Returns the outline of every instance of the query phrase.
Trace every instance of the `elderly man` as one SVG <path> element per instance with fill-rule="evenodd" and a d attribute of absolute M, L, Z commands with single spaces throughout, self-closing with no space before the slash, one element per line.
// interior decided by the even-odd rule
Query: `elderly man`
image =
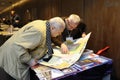
<path fill-rule="evenodd" d="M 35 66 L 33 65 L 37 64 L 37 60 L 42 58 L 47 52 L 48 51 L 49 51 L 48 54 L 51 55 L 52 53 L 51 49 L 50 51 L 51 46 L 50 41 L 51 41 L 51 37 L 55 37 L 61 34 L 65 28 L 65 24 L 63 20 L 59 17 L 54 17 L 56 18 L 51 18 L 51 19 L 47 21 L 48 20 L 36 20 L 29 23 L 24 26 L 10 38 L 0 47 L 0 67 L 4 69 L 10 76 L 17 80 L 30 80 L 29 69 L 30 66 Z"/>
<path fill-rule="evenodd" d="M 72 39 L 70 40 L 76 39 L 82 37 L 84 37 L 86 35 L 85 32 L 86 26 L 81 20 L 79 16 L 75 14 L 71 14 L 68 18 L 63 18 L 65 23 L 66 23 L 66 27 L 62 34 L 63 35 L 61 35 L 57 37 L 52 38 L 52 42 L 56 44 L 54 45 L 57 45 L 61 47 L 61 51 L 64 53 L 69 53 L 69 51 L 67 47 L 64 43 L 64 41 L 68 40 L 66 39 Z"/>

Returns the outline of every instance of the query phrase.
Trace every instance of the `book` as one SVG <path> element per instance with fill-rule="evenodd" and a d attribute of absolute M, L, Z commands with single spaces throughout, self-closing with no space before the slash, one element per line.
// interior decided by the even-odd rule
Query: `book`
<path fill-rule="evenodd" d="M 37 66 L 33 66 L 32 69 L 33 69 L 40 80 L 50 80 L 55 78 L 60 77 L 64 75 L 64 72 L 58 69 L 51 68 L 43 65 L 35 65 Z"/>
<path fill-rule="evenodd" d="M 90 59 L 86 59 L 84 60 L 78 61 L 73 65 L 71 66 L 73 67 L 79 71 L 81 71 L 89 69 L 97 65 L 97 63 L 96 63 Z"/>
<path fill-rule="evenodd" d="M 75 63 L 75 64 L 79 66 L 79 67 L 88 66 L 92 64 L 94 64 L 94 62 L 93 61 L 89 59 L 84 59 L 86 60 L 79 61 Z"/>
<path fill-rule="evenodd" d="M 52 78 L 51 68 L 41 65 L 40 65 L 36 67 L 31 68 L 33 69 L 40 80 L 51 80 Z"/>

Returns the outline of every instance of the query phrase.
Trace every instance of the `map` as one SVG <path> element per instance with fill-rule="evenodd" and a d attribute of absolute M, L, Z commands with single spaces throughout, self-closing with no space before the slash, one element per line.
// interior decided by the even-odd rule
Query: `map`
<path fill-rule="evenodd" d="M 58 69 L 62 69 L 70 67 L 72 65 L 77 61 L 78 61 L 82 54 L 86 46 L 91 34 L 91 32 L 87 34 L 84 38 L 80 38 L 74 41 L 72 44 L 68 45 L 67 45 L 70 51 L 70 53 L 69 54 L 65 54 L 61 53 L 60 48 L 55 48 L 53 49 L 54 53 L 52 57 L 48 62 L 41 60 L 38 61 L 39 64 L 54 68 Z"/>

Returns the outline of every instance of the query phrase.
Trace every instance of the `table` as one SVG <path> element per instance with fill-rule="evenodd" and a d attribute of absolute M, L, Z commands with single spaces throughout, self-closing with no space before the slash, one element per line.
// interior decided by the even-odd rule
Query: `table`
<path fill-rule="evenodd" d="M 0 46 L 8 39 L 15 33 L 17 32 L 17 30 L 15 31 L 10 32 L 6 31 L 0 31 Z"/>
<path fill-rule="evenodd" d="M 5 31 L 0 31 L 0 46 L 9 38 L 10 38 L 12 34 L 9 33 Z"/>
<path fill-rule="evenodd" d="M 97 56 L 97 57 L 86 59 L 85 60 L 91 60 L 86 62 L 89 62 L 85 64 L 84 61 L 84 60 L 80 60 L 69 68 L 61 70 L 60 71 L 64 73 L 64 74 L 55 78 L 52 78 L 52 80 L 106 80 L 107 77 L 107 80 L 110 80 L 110 75 L 112 71 L 112 59 L 107 58 L 102 56 Z M 31 76 L 31 80 L 40 80 L 36 77 L 38 76 L 34 77 Z M 37 67 L 36 68 L 32 68 L 33 72 L 32 73 L 36 74 L 35 71 L 35 70 Z M 76 64 L 80 63 L 80 66 Z M 42 65 L 37 65 L 40 66 Z M 91 62 L 92 61 L 94 62 Z M 81 63 L 82 62 L 84 63 Z"/>

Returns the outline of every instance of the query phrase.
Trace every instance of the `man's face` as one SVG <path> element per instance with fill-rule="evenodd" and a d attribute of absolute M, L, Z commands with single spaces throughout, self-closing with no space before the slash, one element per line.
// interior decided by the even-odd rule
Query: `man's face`
<path fill-rule="evenodd" d="M 71 31 L 77 27 L 77 23 L 76 25 L 74 22 L 67 20 L 66 19 L 67 29 Z"/>
<path fill-rule="evenodd" d="M 15 13 L 16 12 L 12 10 L 11 13 L 11 15 L 14 15 Z"/>
<path fill-rule="evenodd" d="M 53 27 L 51 30 L 51 37 L 57 37 L 59 34 L 60 36 L 63 31 L 61 30 L 59 30 Z"/>

